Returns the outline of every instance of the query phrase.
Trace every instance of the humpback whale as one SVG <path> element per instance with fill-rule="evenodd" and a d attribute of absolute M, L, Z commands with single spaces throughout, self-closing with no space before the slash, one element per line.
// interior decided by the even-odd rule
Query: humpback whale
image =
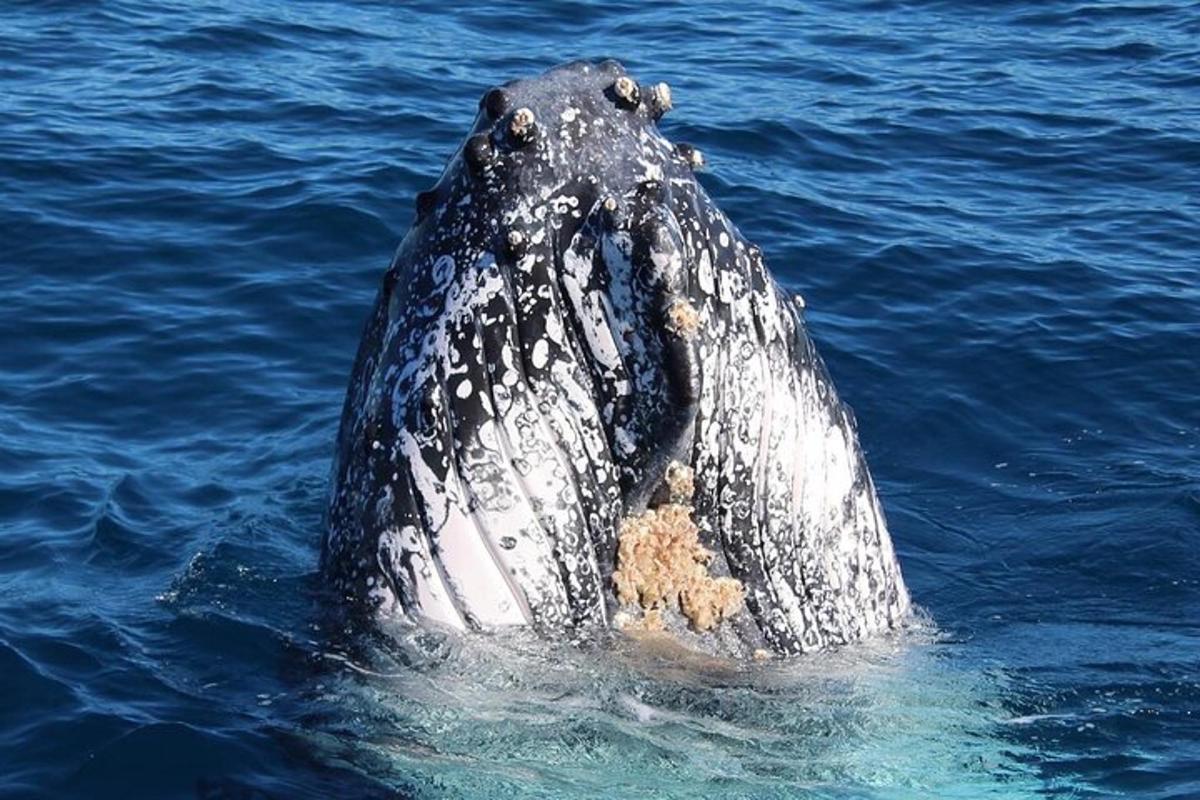
<path fill-rule="evenodd" d="M 851 411 L 840 399 L 804 325 L 803 300 L 784 291 L 769 274 L 762 255 L 714 204 L 695 177 L 704 160 L 697 148 L 667 141 L 657 124 L 673 104 L 667 84 L 641 85 L 615 60 L 573 63 L 487 91 L 470 132 L 433 187 L 417 196 L 415 220 L 385 273 L 357 355 L 341 419 L 321 561 L 323 574 L 347 607 L 364 616 L 465 631 L 524 626 L 545 636 L 574 638 L 617 627 L 665 631 L 696 645 L 742 654 L 796 654 L 837 646 L 903 625 L 911 607 Z"/>

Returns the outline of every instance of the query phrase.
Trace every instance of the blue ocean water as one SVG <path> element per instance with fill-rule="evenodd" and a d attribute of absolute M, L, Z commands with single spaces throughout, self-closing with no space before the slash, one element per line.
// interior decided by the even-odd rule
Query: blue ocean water
<path fill-rule="evenodd" d="M 0 796 L 17 798 L 620 797 L 1200 797 L 1200 5 L 1193 2 L 1013 0 L 990 3 L 878 0 L 761 3 L 488 3 L 456 8 L 433 2 L 10 0 L 0 8 Z M 414 194 L 433 183 L 490 85 L 578 57 L 617 56 L 640 79 L 670 81 L 677 101 L 664 133 L 702 148 L 712 166 L 701 180 L 787 285 L 806 295 L 810 327 L 844 396 L 854 407 L 911 591 L 928 616 L 926 632 L 828 655 L 745 669 L 642 652 L 552 652 L 521 641 L 333 643 L 323 623 L 315 571 L 336 421 L 359 334 L 387 260 L 412 219 Z"/>

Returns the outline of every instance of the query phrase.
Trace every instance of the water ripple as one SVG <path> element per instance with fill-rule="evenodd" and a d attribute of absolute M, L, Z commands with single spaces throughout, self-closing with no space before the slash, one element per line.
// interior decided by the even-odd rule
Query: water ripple
<path fill-rule="evenodd" d="M 33 797 L 602 796 L 629 794 L 779 797 L 1188 796 L 1197 793 L 1200 662 L 1196 658 L 1200 512 L 1200 364 L 1200 203 L 1196 197 L 1200 15 L 1191 2 L 966 4 L 935 0 L 794 4 L 507 2 L 450 8 L 441 3 L 38 1 L 13 0 L 0 14 L 0 520 L 0 662 L 9 686 L 0 712 L 0 796 Z M 844 396 L 853 404 L 912 590 L 943 634 L 750 673 L 634 653 L 566 653 L 555 664 L 524 645 L 345 642 L 325 628 L 314 574 L 331 450 L 349 365 L 381 272 L 413 216 L 413 196 L 435 180 L 489 85 L 571 58 L 611 55 L 646 79 L 671 81 L 678 102 L 663 131 L 702 147 L 713 167 L 700 180 L 808 304 L 809 323 Z"/>

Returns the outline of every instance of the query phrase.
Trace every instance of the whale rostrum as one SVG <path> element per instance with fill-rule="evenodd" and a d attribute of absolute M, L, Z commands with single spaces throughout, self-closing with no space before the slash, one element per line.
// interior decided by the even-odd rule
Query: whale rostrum
<path fill-rule="evenodd" d="M 693 174 L 705 163 L 699 149 L 666 140 L 656 124 L 673 107 L 669 86 L 639 84 L 616 62 L 575 62 L 486 92 L 474 126 L 434 187 L 418 196 L 416 218 L 387 271 L 358 352 L 341 422 L 321 569 L 354 611 L 464 631 L 528 625 L 549 637 L 571 637 L 614 626 L 666 630 L 695 644 L 739 652 L 802 653 L 849 642 L 902 625 L 911 607 L 850 409 L 841 402 L 805 328 L 800 302 L 776 285 L 761 254 L 713 203 Z"/>

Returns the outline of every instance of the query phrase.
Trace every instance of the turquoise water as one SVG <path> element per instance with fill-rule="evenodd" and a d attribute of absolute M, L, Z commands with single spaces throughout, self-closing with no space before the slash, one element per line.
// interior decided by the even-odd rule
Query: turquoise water
<path fill-rule="evenodd" d="M 888 2 L 474 5 L 296 2 L 9 1 L 0 10 L 0 797 L 277 798 L 360 797 L 1192 797 L 1200 794 L 1200 197 L 1200 5 L 1184 2 Z M 671 82 L 678 107 L 663 123 L 668 137 L 700 146 L 712 165 L 701 181 L 788 286 L 806 295 L 811 330 L 858 421 L 910 587 L 928 621 L 905 637 L 804 660 L 736 668 L 626 644 L 602 650 L 552 649 L 519 639 L 352 638 L 330 629 L 315 572 L 337 416 L 359 334 L 384 267 L 411 220 L 414 195 L 435 180 L 489 86 L 575 57 L 617 56 L 642 80 Z"/>

